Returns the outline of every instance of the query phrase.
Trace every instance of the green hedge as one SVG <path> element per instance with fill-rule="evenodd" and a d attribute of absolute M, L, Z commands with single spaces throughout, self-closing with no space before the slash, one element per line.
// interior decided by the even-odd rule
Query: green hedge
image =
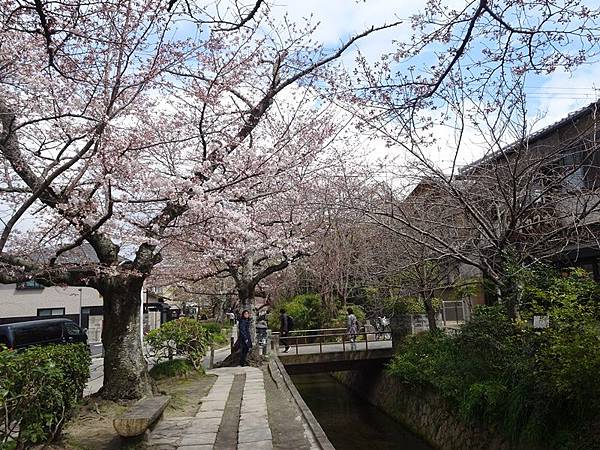
<path fill-rule="evenodd" d="M 499 430 L 509 438 L 530 448 L 559 449 L 597 449 L 600 407 L 600 384 L 597 377 L 600 371 L 600 288 L 581 271 L 562 273 L 542 269 L 531 272 L 525 280 L 520 320 L 510 320 L 502 306 L 476 308 L 473 318 L 454 335 L 447 335 L 440 332 L 421 334 L 408 338 L 389 366 L 390 372 L 407 384 L 432 388 L 447 399 L 465 419 L 485 423 Z M 550 328 L 535 331 L 530 324 L 533 315 L 542 313 L 550 316 Z"/>
<path fill-rule="evenodd" d="M 4 348 L 0 350 L 0 410 L 1 414 L 0 437 L 0 448 L 26 448 L 32 445 L 50 442 L 59 435 L 66 420 L 70 417 L 82 395 L 89 375 L 90 357 L 88 347 L 82 343 L 74 345 L 53 345 L 41 347 L 35 347 L 22 351 L 9 351 Z"/>

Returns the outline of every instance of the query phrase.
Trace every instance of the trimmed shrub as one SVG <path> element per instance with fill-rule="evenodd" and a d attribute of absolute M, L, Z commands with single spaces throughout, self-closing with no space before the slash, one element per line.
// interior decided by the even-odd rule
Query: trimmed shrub
<path fill-rule="evenodd" d="M 18 352 L 0 349 L 0 408 L 2 419 L 0 427 L 0 448 L 27 448 L 33 445 L 47 443 L 58 437 L 66 421 L 72 414 L 83 393 L 89 374 L 90 357 L 88 347 L 82 343 L 72 345 L 52 345 L 41 347 L 34 347 Z"/>
<path fill-rule="evenodd" d="M 159 363 L 165 360 L 170 360 L 176 355 L 181 355 L 189 361 L 197 371 L 202 367 L 202 360 L 208 349 L 212 340 L 212 336 L 210 332 L 196 320 L 191 318 L 183 317 L 182 318 L 164 323 L 160 328 L 150 331 L 145 338 L 151 349 L 150 351 L 151 355 Z"/>

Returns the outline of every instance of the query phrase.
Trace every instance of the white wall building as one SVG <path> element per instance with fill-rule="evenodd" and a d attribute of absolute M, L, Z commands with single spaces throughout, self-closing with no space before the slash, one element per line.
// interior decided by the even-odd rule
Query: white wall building
<path fill-rule="evenodd" d="M 57 286 L 45 287 L 33 281 L 29 281 L 24 283 L 0 285 L 0 324 L 32 320 L 51 317 L 66 317 L 88 329 L 88 336 L 89 342 L 97 342 L 101 341 L 102 319 L 102 308 L 103 300 L 99 293 L 93 288 L 61 287 Z"/>

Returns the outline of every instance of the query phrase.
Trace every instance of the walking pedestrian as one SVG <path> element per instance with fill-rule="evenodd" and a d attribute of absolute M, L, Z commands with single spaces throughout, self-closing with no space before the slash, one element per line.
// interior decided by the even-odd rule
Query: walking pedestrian
<path fill-rule="evenodd" d="M 290 322 L 289 317 L 286 312 L 284 308 L 280 308 L 280 342 L 285 346 L 284 353 L 288 353 L 290 346 L 288 340 L 290 329 Z"/>
<path fill-rule="evenodd" d="M 348 314 L 347 319 L 347 334 L 349 339 L 351 343 L 351 350 L 357 350 L 356 339 L 358 332 L 358 321 L 356 317 L 353 312 L 352 308 L 348 308 L 347 311 Z"/>
<path fill-rule="evenodd" d="M 247 356 L 252 348 L 252 343 L 250 327 L 250 313 L 248 310 L 244 310 L 239 321 L 238 328 L 239 326 L 239 334 L 238 338 L 240 342 L 241 355 L 240 362 L 240 366 L 247 366 Z"/>

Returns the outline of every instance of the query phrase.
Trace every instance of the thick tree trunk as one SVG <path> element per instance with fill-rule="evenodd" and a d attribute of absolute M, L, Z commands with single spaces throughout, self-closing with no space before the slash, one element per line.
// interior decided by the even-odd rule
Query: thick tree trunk
<path fill-rule="evenodd" d="M 104 308 L 104 320 L 102 334 L 102 341 L 105 353 L 103 386 L 100 393 L 103 398 L 112 400 L 125 399 L 138 399 L 147 395 L 152 395 L 152 383 L 149 376 L 140 339 L 140 312 L 141 290 L 144 279 L 131 277 L 114 277 L 100 283 L 98 287 L 99 292 L 103 296 Z"/>
<path fill-rule="evenodd" d="M 438 329 L 435 317 L 435 312 L 433 306 L 432 298 L 427 296 L 423 296 L 422 298 L 424 305 L 428 321 L 430 331 L 434 331 Z"/>
<path fill-rule="evenodd" d="M 238 294 L 240 305 L 240 315 L 245 310 L 249 310 L 251 320 L 250 329 L 252 341 L 252 348 L 247 357 L 247 362 L 249 365 L 259 367 L 263 362 L 264 358 L 260 356 L 257 343 L 256 324 L 256 318 L 254 308 L 254 288 L 250 285 L 242 284 L 238 285 Z M 240 365 L 241 353 L 238 334 L 236 338 L 236 343 L 235 347 L 237 350 L 227 357 L 220 365 L 222 367 L 228 367 Z"/>
<path fill-rule="evenodd" d="M 522 291 L 522 287 L 519 283 L 509 277 L 503 284 L 498 287 L 498 292 L 499 300 L 505 308 L 508 315 L 511 319 L 518 319 L 520 315 L 519 313 L 519 309 L 521 301 Z"/>
<path fill-rule="evenodd" d="M 239 300 L 241 308 L 240 315 L 244 310 L 248 310 L 250 312 L 251 324 L 250 328 L 253 345 L 253 352 L 257 351 L 256 340 L 256 319 L 254 308 L 254 288 L 249 284 L 245 284 L 238 287 L 238 292 Z"/>

